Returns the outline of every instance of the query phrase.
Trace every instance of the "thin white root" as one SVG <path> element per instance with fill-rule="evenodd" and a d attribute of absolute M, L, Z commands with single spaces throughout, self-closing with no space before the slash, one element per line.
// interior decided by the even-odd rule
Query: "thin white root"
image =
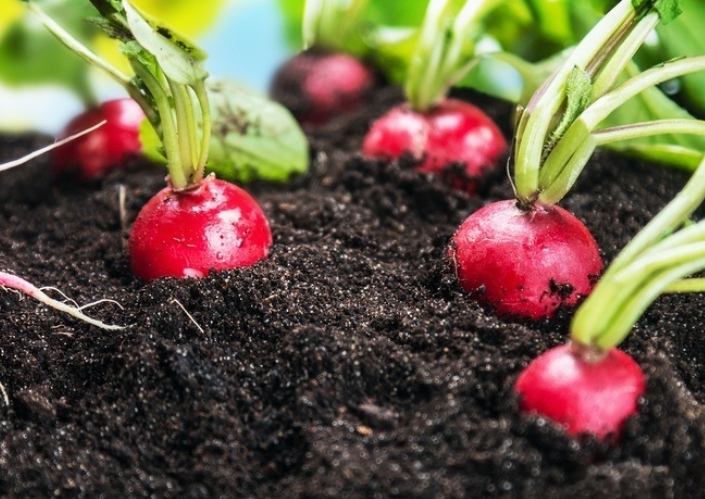
<path fill-rule="evenodd" d="M 2 397 L 6 407 L 9 407 L 10 405 L 9 398 L 5 388 L 3 384 L 0 381 L 0 392 L 2 393 Z"/>
<path fill-rule="evenodd" d="M 55 292 L 61 295 L 65 301 L 69 302 L 72 306 L 78 310 L 82 311 L 103 303 L 110 303 L 115 305 L 122 310 L 125 308 L 118 302 L 114 300 L 110 299 L 101 299 L 81 306 L 80 307 L 76 301 L 68 297 L 67 295 L 57 288 L 52 286 L 38 288 L 42 291 L 50 290 Z"/>
<path fill-rule="evenodd" d="M 32 152 L 18 159 L 1 164 L 0 165 L 0 172 L 22 165 L 43 154 L 51 150 L 61 146 L 75 139 L 91 132 L 104 125 L 106 122 L 105 120 L 87 129 L 58 141 L 52 144 Z"/>
<path fill-rule="evenodd" d="M 174 298 L 173 297 L 170 301 L 180 307 L 182 310 L 190 320 L 197 328 L 202 335 L 205 332 L 203 328 L 197 323 L 195 319 L 178 300 Z"/>
<path fill-rule="evenodd" d="M 68 314 L 89 324 L 108 330 L 117 330 L 124 329 L 124 326 L 109 325 L 83 314 L 80 307 L 73 306 L 54 299 L 50 297 L 40 289 L 27 281 L 21 278 L 5 272 L 0 272 L 0 286 L 4 288 L 14 289 L 31 297 L 44 304 L 57 310 Z"/>

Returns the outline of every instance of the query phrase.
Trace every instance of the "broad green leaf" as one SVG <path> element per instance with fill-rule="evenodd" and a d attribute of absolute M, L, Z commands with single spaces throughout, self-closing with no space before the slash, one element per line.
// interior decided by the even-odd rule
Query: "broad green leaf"
<path fill-rule="evenodd" d="M 309 146 L 307 140 L 300 127 L 289 111 L 280 105 L 257 94 L 250 92 L 235 82 L 209 79 L 207 83 L 212 113 L 212 135 L 208 168 L 222 178 L 242 182 L 258 179 L 273 181 L 285 181 L 293 174 L 306 172 L 309 164 Z"/>

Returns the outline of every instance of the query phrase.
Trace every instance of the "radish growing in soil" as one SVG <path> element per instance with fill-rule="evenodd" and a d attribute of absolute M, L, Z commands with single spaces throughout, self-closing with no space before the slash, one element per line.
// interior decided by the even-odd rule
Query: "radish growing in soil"
<path fill-rule="evenodd" d="M 71 120 L 62 133 L 61 137 L 69 136 L 105 120 L 105 124 L 100 130 L 58 148 L 53 152 L 52 165 L 54 171 L 60 174 L 71 173 L 86 181 L 94 180 L 103 176 L 113 168 L 121 167 L 129 158 L 141 154 L 140 128 L 145 116 L 139 104 L 129 97 L 106 101 L 98 106 L 85 111 Z"/>
<path fill-rule="evenodd" d="M 389 160 L 408 155 L 418 162 L 416 171 L 441 176 L 452 186 L 470 193 L 476 190 L 478 180 L 491 170 L 496 168 L 507 147 L 506 141 L 496 124 L 483 111 L 469 103 L 446 97 L 449 88 L 466 74 L 475 62 L 468 60 L 465 47 L 467 37 L 485 17 L 503 1 L 501 0 L 468 1 L 458 11 L 457 3 L 450 0 L 432 0 L 428 6 L 417 47 L 409 65 L 404 88 L 407 102 L 389 111 L 373 123 L 363 142 L 363 152 L 366 157 Z"/>
<path fill-rule="evenodd" d="M 344 45 L 358 25 L 359 16 L 369 0 L 353 0 L 346 2 L 334 0 L 306 0 L 304 7 L 303 30 L 305 50 L 286 61 L 275 73 L 270 88 L 271 97 L 286 106 L 303 126 L 310 129 L 324 125 L 337 116 L 353 111 L 368 101 L 377 85 L 379 78 L 373 69 L 353 54 L 346 53 Z"/>
<path fill-rule="evenodd" d="M 596 147 L 623 139 L 629 131 L 640 130 L 641 136 L 670 132 L 678 133 L 681 125 L 671 120 L 597 130 L 599 124 L 618 106 L 640 92 L 675 75 L 694 70 L 693 62 L 670 63 L 645 72 L 617 85 L 617 80 L 637 49 L 659 21 L 659 14 L 665 23 L 678 14 L 665 8 L 663 2 L 641 2 L 636 9 L 631 1 L 623 0 L 596 25 L 546 83 L 538 90 L 525 109 L 520 108 L 512 155 L 516 200 L 492 204 L 469 216 L 458 229 L 450 244 L 449 253 L 461 286 L 483 304 L 495 310 L 498 315 L 537 319 L 552 316 L 560 306 L 574 306 L 590 292 L 603 267 L 597 245 L 589 232 L 577 218 L 555 205 L 569 191 Z M 511 232 L 501 221 L 512 224 Z"/>
<path fill-rule="evenodd" d="M 705 278 L 687 277 L 705 269 L 705 220 L 687 226 L 690 217 L 705 199 L 705 160 L 703 160 L 687 184 L 675 198 L 635 236 L 611 264 L 591 294 L 578 309 L 570 326 L 570 343 L 550 349 L 531 362 L 520 374 L 515 385 L 522 411 L 542 415 L 563 426 L 569 435 L 589 433 L 601 440 L 613 440 L 617 438 L 626 419 L 638 411 L 638 399 L 645 392 L 645 377 L 637 363 L 626 353 L 616 348 L 625 338 L 649 305 L 663 293 L 705 291 Z M 643 136 L 653 133 L 673 131 L 673 123 L 631 128 L 623 138 Z M 685 133 L 705 135 L 705 121 L 687 121 L 676 124 Z M 705 59 L 701 58 L 697 66 L 705 70 Z"/>
<path fill-rule="evenodd" d="M 133 80 L 125 77 L 78 42 L 32 3 L 28 2 L 48 29 L 70 48 L 103 69 L 125 86 L 131 96 L 139 103 L 160 139 L 168 164 L 168 185 L 142 208 L 128 237 L 132 272 L 146 281 L 163 277 L 203 277 L 211 270 L 219 270 L 254 264 L 268 255 L 272 242 L 270 229 L 262 210 L 246 192 L 232 184 L 204 174 L 211 136 L 211 117 L 205 81 L 208 76 L 203 64 L 206 54 L 154 20 L 149 20 L 126 0 L 90 0 L 102 17 L 100 23 L 109 35 L 118 39 L 135 73 Z"/>

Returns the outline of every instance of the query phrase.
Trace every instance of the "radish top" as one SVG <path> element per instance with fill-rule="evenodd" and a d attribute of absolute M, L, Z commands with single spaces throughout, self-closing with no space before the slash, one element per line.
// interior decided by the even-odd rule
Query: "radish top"
<path fill-rule="evenodd" d="M 649 305 L 664 292 L 705 292 L 705 279 L 700 277 L 686 277 L 705 268 L 705 219 L 694 224 L 688 220 L 705 199 L 705 159 L 703 159 L 689 181 L 673 200 L 639 232 L 610 265 L 591 294 L 577 311 L 571 325 L 571 338 L 576 342 L 606 351 L 622 341 Z M 705 121 L 697 121 L 690 130 L 705 136 Z"/>
<path fill-rule="evenodd" d="M 475 43 L 469 44 L 478 34 L 477 27 L 487 15 L 505 0 L 480 0 L 468 1 L 460 3 L 456 0 L 430 0 L 421 28 L 420 37 L 410 61 L 404 85 L 407 99 L 415 110 L 424 111 L 436 104 L 447 94 L 451 86 L 461 79 L 472 67 L 476 61 L 473 57 Z"/>
<path fill-rule="evenodd" d="M 135 73 L 135 77 L 129 78 L 86 48 L 39 9 L 37 5 L 29 0 L 24 0 L 49 30 L 71 49 L 95 65 L 103 69 L 126 88 L 131 97 L 139 103 L 161 140 L 168 163 L 171 187 L 175 190 L 183 190 L 197 184 L 202 179 L 209 152 L 211 120 L 205 81 L 208 75 L 203 64 L 207 54 L 168 28 L 149 18 L 134 7 L 129 0 L 89 0 L 102 16 L 92 20 L 110 36 L 120 41 L 123 54 L 127 57 Z"/>
<path fill-rule="evenodd" d="M 633 55 L 659 22 L 668 23 L 682 12 L 679 0 L 621 0 L 587 35 L 573 50 L 563 63 L 534 95 L 525 108 L 519 109 L 513 152 L 514 178 L 516 196 L 521 203 L 529 204 L 537 200 L 550 204 L 558 202 L 571 188 L 597 145 L 625 139 L 617 134 L 615 129 L 596 130 L 604 118 L 634 95 L 672 77 L 705 68 L 705 62 L 700 58 L 688 59 L 680 64 L 666 63 L 619 83 L 627 69 L 635 71 L 630 65 Z M 658 129 L 649 124 L 650 132 L 643 132 L 644 123 L 630 125 L 634 137 L 669 132 L 668 123 Z"/>
<path fill-rule="evenodd" d="M 342 51 L 351 31 L 358 25 L 362 12 L 370 0 L 306 0 L 304 7 L 302 29 L 304 48 L 307 49 L 313 47 L 334 51 Z"/>

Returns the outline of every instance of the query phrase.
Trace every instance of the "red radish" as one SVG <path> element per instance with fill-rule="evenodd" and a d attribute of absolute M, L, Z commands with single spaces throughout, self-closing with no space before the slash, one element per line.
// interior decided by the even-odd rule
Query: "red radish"
<path fill-rule="evenodd" d="M 566 344 L 549 350 L 533 360 L 517 379 L 514 389 L 520 398 L 520 409 L 525 412 L 540 414 L 563 426 L 570 436 L 588 432 L 601 440 L 617 438 L 626 419 L 638 412 L 638 398 L 645 392 L 645 377 L 637 363 L 628 355 L 619 349 L 613 348 L 593 358 L 594 353 L 585 348 L 576 347 L 572 344 Z"/>
<path fill-rule="evenodd" d="M 332 53 L 317 51 L 307 51 L 294 56 L 278 69 L 271 84 L 270 95 L 289 109 L 302 126 L 312 128 L 324 125 L 332 119 L 343 114 L 348 113 L 358 108 L 369 100 L 377 84 L 377 75 L 372 69 L 351 55 L 340 53 Z"/>
<path fill-rule="evenodd" d="M 419 172 L 441 175 L 454 187 L 473 193 L 478 179 L 497 166 L 507 147 L 506 140 L 497 126 L 482 110 L 469 103 L 454 99 L 447 99 L 423 112 L 414 111 L 408 103 L 394 108 L 373 123 L 363 142 L 363 153 L 368 157 L 388 160 L 409 155 L 420 163 L 416 168 Z M 452 170 L 453 165 L 462 166 L 460 171 Z"/>
<path fill-rule="evenodd" d="M 133 226 L 129 240 L 129 250 L 132 270 L 135 275 L 147 281 L 163 277 L 203 277 L 211 270 L 218 270 L 252 265 L 266 257 L 272 244 L 272 236 L 266 219 L 261 209 L 251 196 L 237 186 L 208 176 L 193 188 L 180 192 L 174 192 L 171 187 L 164 188 L 142 208 Z"/>
<path fill-rule="evenodd" d="M 62 133 L 61 137 L 70 136 L 105 120 L 105 125 L 93 133 L 73 141 L 55 150 L 52 163 L 54 171 L 61 174 L 66 173 L 76 174 L 81 180 L 90 181 L 102 177 L 110 170 L 122 166 L 129 157 L 140 154 L 141 144 L 139 137 L 139 130 L 145 115 L 140 106 L 131 98 L 122 98 L 104 102 L 99 107 L 90 109 L 79 115 L 70 122 Z"/>
<path fill-rule="evenodd" d="M 450 0 L 437 0 L 428 4 L 414 50 L 410 56 L 404 84 L 406 103 L 391 109 L 374 122 L 364 140 L 362 150 L 368 158 L 390 160 L 406 155 L 418 162 L 417 171 L 439 176 L 453 187 L 471 194 L 476 191 L 479 179 L 497 167 L 500 159 L 507 149 L 507 142 L 497 125 L 480 109 L 466 102 L 446 98 L 451 86 L 464 77 L 472 65 L 468 48 L 482 35 L 482 20 L 501 3 L 493 0 L 481 0 L 461 3 Z"/>
<path fill-rule="evenodd" d="M 90 0 L 101 15 L 105 27 L 124 44 L 123 51 L 135 73 L 134 78 L 127 78 L 108 63 L 94 54 L 59 26 L 36 5 L 31 3 L 30 8 L 39 15 L 45 26 L 68 46 L 115 78 L 135 99 L 150 122 L 161 141 L 168 165 L 168 186 L 156 194 L 140 211 L 132 229 L 129 240 L 130 261 L 133 272 L 145 280 L 167 277 L 203 277 L 210 271 L 251 265 L 267 256 L 272 243 L 271 231 L 262 211 L 254 200 L 240 188 L 212 177 L 203 178 L 210 150 L 212 118 L 206 80 L 208 75 L 203 62 L 208 55 L 166 27 L 144 17 L 130 2 L 106 2 L 102 0 Z M 125 123 L 135 124 L 141 112 L 127 112 Z M 122 109 L 123 102 L 100 108 L 116 112 Z"/>
<path fill-rule="evenodd" d="M 456 232 L 450 245 L 449 254 L 462 288 L 471 293 L 482 303 L 492 307 L 499 316 L 519 316 L 531 319 L 549 317 L 561 306 L 573 306 L 590 292 L 597 277 L 601 273 L 603 265 L 596 242 L 585 226 L 574 216 L 558 206 L 536 203 L 528 210 L 523 209 L 512 199 L 489 204 L 468 217 Z"/>

